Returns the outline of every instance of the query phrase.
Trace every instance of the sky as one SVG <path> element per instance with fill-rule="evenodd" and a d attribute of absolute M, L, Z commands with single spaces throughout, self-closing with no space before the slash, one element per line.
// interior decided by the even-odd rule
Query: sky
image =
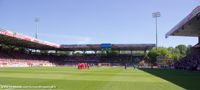
<path fill-rule="evenodd" d="M 152 13 L 157 11 L 161 12 L 161 17 L 158 18 L 158 46 L 163 47 L 175 46 L 180 44 L 193 45 L 197 44 L 197 37 L 174 37 L 165 38 L 165 34 L 169 31 L 179 22 L 191 12 L 194 8 L 200 4 L 200 0 L 0 0 L 0 28 L 6 29 L 11 31 L 20 33 L 34 37 L 36 29 L 36 24 L 34 20 L 37 16 L 39 19 L 39 25 L 38 38 L 41 40 L 47 41 L 59 44 L 99 44 L 103 43 L 124 44 L 155 44 L 155 20 L 152 16 Z"/>

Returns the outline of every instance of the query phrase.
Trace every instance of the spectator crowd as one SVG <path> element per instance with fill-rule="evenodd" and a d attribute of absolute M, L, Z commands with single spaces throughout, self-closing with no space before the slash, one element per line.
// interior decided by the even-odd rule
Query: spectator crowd
<path fill-rule="evenodd" d="M 176 69 L 190 70 L 195 71 L 197 70 L 200 71 L 200 49 L 198 48 L 194 48 L 191 53 L 186 56 L 180 60 L 175 63 L 174 66 Z"/>

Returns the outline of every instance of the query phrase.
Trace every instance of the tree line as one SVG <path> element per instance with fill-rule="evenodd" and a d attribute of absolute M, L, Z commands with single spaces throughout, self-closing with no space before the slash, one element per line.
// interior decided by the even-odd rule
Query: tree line
<path fill-rule="evenodd" d="M 187 45 L 178 45 L 175 47 L 166 47 L 168 48 L 164 47 L 160 47 L 151 49 L 147 54 L 147 57 L 146 57 L 149 63 L 153 64 L 157 64 L 156 63 L 158 59 L 158 57 L 162 57 L 163 60 L 172 60 L 177 61 L 184 57 L 188 54 L 190 53 L 192 45 L 191 47 L 191 45 L 185 46 Z"/>

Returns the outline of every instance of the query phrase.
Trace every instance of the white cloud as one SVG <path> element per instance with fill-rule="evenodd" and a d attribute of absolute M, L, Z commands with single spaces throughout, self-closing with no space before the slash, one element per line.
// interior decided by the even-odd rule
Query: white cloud
<path fill-rule="evenodd" d="M 61 39 L 65 41 L 72 42 L 70 43 L 83 44 L 89 43 L 93 40 L 89 37 L 83 36 L 67 35 L 59 34 L 54 33 L 56 34 L 43 33 L 38 34 L 43 37 L 47 37 L 49 39 L 53 38 L 51 39 L 55 38 L 53 39 L 57 38 L 55 39 Z"/>

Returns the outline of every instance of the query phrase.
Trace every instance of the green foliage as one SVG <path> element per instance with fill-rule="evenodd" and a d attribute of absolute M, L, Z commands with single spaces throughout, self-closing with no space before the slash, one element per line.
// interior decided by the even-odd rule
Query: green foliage
<path fill-rule="evenodd" d="M 180 53 L 181 56 L 179 57 L 184 57 L 187 53 L 187 51 L 188 49 L 186 45 L 179 45 L 174 48 L 177 49 L 178 49 Z"/>
<path fill-rule="evenodd" d="M 175 60 L 179 60 L 181 57 L 180 50 L 178 48 L 174 48 L 170 47 L 169 49 L 168 47 L 168 50 L 170 53 L 172 57 L 171 58 Z"/>
<path fill-rule="evenodd" d="M 110 50 L 109 52 L 108 50 L 108 55 L 118 55 L 119 53 L 119 52 L 114 50 Z"/>
<path fill-rule="evenodd" d="M 171 58 L 172 56 L 170 53 L 167 48 L 156 48 L 158 49 L 154 48 L 152 50 L 151 49 L 147 55 L 149 58 L 149 62 L 153 64 L 155 64 L 157 60 L 157 57 L 160 56 L 161 56 L 165 58 Z"/>
<path fill-rule="evenodd" d="M 186 54 L 189 54 L 191 51 L 192 46 L 190 45 L 188 45 L 187 48 Z"/>
<path fill-rule="evenodd" d="M 160 47 L 156 49 L 156 48 L 151 49 L 147 55 L 149 59 L 149 62 L 153 64 L 155 64 L 157 60 L 157 57 L 160 56 L 165 57 L 162 59 L 166 60 L 171 59 L 175 60 L 179 60 L 184 57 L 189 53 L 190 53 L 191 47 L 193 46 L 189 45 L 190 46 L 183 45 L 179 45 L 174 48 L 172 47 L 164 48 L 166 47 Z"/>
<path fill-rule="evenodd" d="M 58 56 L 63 55 L 70 55 L 70 51 L 57 51 Z"/>
<path fill-rule="evenodd" d="M 152 49 L 152 51 L 151 49 L 147 55 L 149 59 L 149 62 L 152 63 L 152 64 L 156 62 L 157 58 L 155 57 L 159 56 L 158 51 L 157 53 L 156 49 Z"/>

